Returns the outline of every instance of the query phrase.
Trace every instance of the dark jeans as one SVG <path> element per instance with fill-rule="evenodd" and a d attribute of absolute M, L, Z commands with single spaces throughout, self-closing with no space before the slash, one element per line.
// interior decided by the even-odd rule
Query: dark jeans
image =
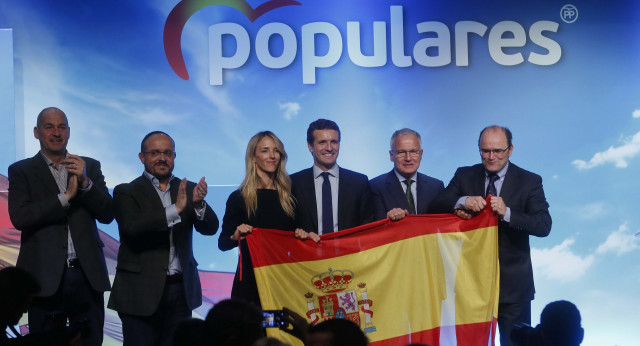
<path fill-rule="evenodd" d="M 60 286 L 54 295 L 47 297 L 35 297 L 28 310 L 29 332 L 34 333 L 48 332 L 64 326 L 67 318 L 71 329 L 83 330 L 82 345 L 89 346 L 102 345 L 104 320 L 104 297 L 103 292 L 98 292 L 93 289 L 87 279 L 81 267 L 66 267 Z"/>
<path fill-rule="evenodd" d="M 173 344 L 173 335 L 178 324 L 183 320 L 191 317 L 192 312 L 187 305 L 183 282 L 177 282 L 175 283 L 166 283 L 164 289 L 162 298 L 157 310 L 150 316 L 138 316 L 120 313 L 119 314 L 122 323 L 123 337 L 124 341 L 123 346 L 147 346 L 164 345 L 169 346 Z"/>

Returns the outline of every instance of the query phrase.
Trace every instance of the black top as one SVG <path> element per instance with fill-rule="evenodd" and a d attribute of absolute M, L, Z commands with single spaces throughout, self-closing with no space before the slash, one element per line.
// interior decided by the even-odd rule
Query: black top
<path fill-rule="evenodd" d="M 240 190 L 234 191 L 228 198 L 220 236 L 218 240 L 219 249 L 223 251 L 229 250 L 237 246 L 238 242 L 230 238 L 240 224 L 246 224 L 257 228 L 295 231 L 295 219 L 287 215 L 281 206 L 277 190 L 268 189 L 257 189 L 257 208 L 255 213 L 249 218 L 247 214 L 247 210 Z M 241 244 L 242 266 L 242 281 L 240 281 L 240 274 L 237 268 L 230 297 L 247 300 L 261 307 L 251 260 L 246 240 L 242 239 Z"/>

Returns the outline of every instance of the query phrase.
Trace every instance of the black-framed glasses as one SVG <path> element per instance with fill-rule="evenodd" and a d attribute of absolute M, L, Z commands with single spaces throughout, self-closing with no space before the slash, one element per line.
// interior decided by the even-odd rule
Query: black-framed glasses
<path fill-rule="evenodd" d="M 402 159 L 408 156 L 409 154 L 409 157 L 414 158 L 418 157 L 422 152 L 422 150 L 412 150 L 408 151 L 394 151 L 394 155 L 398 158 Z"/>
<path fill-rule="evenodd" d="M 173 157 L 176 153 L 176 152 L 169 150 L 164 151 L 156 150 L 150 150 L 152 151 L 143 152 L 143 154 L 148 155 L 153 158 L 158 157 L 162 154 L 166 157 Z"/>
<path fill-rule="evenodd" d="M 488 156 L 491 154 L 495 155 L 496 156 L 500 156 L 510 149 L 510 146 L 506 147 L 508 148 L 502 149 L 484 149 L 480 148 L 479 151 L 481 155 Z"/>

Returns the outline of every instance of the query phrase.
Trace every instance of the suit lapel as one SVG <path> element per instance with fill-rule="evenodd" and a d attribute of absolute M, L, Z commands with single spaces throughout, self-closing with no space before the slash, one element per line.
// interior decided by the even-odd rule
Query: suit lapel
<path fill-rule="evenodd" d="M 179 190 L 179 187 L 181 180 L 175 177 L 169 182 L 170 190 L 171 199 L 172 203 L 175 203 L 177 199 L 177 195 Z"/>
<path fill-rule="evenodd" d="M 338 230 L 341 230 L 346 221 L 345 219 L 347 216 L 341 211 L 347 209 L 340 206 L 345 206 L 349 204 L 348 200 L 350 196 L 347 186 L 349 185 L 349 178 L 344 169 L 339 166 L 338 201 Z"/>
<path fill-rule="evenodd" d="M 403 209 L 408 209 L 409 205 L 402 184 L 398 178 L 393 170 L 386 176 L 386 188 L 389 195 L 393 200 L 391 205 L 401 205 Z"/>
<path fill-rule="evenodd" d="M 517 181 L 518 170 L 519 168 L 515 165 L 509 162 L 509 166 L 506 173 L 501 189 L 500 193 L 500 197 L 502 197 L 505 202 L 511 201 L 512 194 L 517 190 L 515 185 Z"/>
<path fill-rule="evenodd" d="M 316 229 L 318 224 L 317 205 L 315 195 L 315 180 L 313 174 L 313 168 L 310 168 L 303 172 L 302 179 L 303 181 L 301 190 L 304 195 L 302 197 L 303 201 L 301 201 L 302 205 L 308 205 L 313 226 L 314 224 Z"/>
<path fill-rule="evenodd" d="M 417 184 L 416 188 L 418 205 L 416 206 L 416 210 L 418 214 L 423 214 L 427 212 L 429 205 L 429 196 L 431 192 L 429 189 L 428 181 L 424 175 L 418 173 L 417 178 Z"/>
<path fill-rule="evenodd" d="M 162 202 L 152 182 L 143 174 L 143 175 L 134 181 L 136 186 L 135 186 L 138 191 L 139 189 L 140 196 L 144 196 L 144 198 L 150 201 L 154 206 L 154 208 L 163 208 Z"/>
<path fill-rule="evenodd" d="M 35 168 L 33 171 L 36 176 L 43 181 L 49 191 L 56 194 L 56 195 L 60 193 L 58 186 L 51 172 L 44 159 L 39 152 L 33 158 L 32 156 L 31 162 Z"/>
<path fill-rule="evenodd" d="M 475 174 L 477 178 L 473 179 L 474 183 L 473 189 L 476 193 L 471 195 L 482 196 L 486 199 L 486 192 L 485 183 L 486 179 L 485 170 L 484 166 L 481 164 L 479 164 L 475 167 L 477 167 Z"/>

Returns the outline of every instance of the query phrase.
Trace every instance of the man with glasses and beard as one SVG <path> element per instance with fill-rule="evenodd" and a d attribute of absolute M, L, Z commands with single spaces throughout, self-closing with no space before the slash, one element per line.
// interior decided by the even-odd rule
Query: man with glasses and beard
<path fill-rule="evenodd" d="M 204 200 L 207 193 L 207 186 L 204 176 L 197 184 L 174 176 L 175 143 L 169 135 L 158 130 L 146 135 L 142 141 L 139 158 L 145 168 L 143 175 L 129 183 L 116 186 L 114 190 L 114 206 L 121 242 L 115 279 L 108 307 L 117 311 L 122 321 L 124 345 L 138 346 L 151 345 L 171 345 L 173 334 L 179 322 L 191 316 L 193 309 L 201 305 L 202 299 L 201 286 L 192 249 L 192 228 L 204 235 L 216 234 L 219 224 L 217 216 Z"/>
<path fill-rule="evenodd" d="M 529 236 L 546 237 L 550 232 L 552 223 L 540 176 L 520 168 L 509 161 L 513 151 L 511 131 L 507 128 L 493 125 L 482 130 L 478 141 L 481 163 L 473 166 L 458 168 L 453 178 L 437 202 L 438 208 L 444 211 L 454 211 L 460 218 L 469 219 L 488 206 L 499 217 L 498 232 L 498 239 L 500 270 L 500 286 L 498 316 L 498 324 L 500 331 L 500 343 L 504 346 L 512 345 L 510 335 L 514 324 L 521 323 L 531 324 L 531 303 L 535 292 L 530 254 Z M 492 195 L 487 206 L 486 198 L 488 195 Z"/>

